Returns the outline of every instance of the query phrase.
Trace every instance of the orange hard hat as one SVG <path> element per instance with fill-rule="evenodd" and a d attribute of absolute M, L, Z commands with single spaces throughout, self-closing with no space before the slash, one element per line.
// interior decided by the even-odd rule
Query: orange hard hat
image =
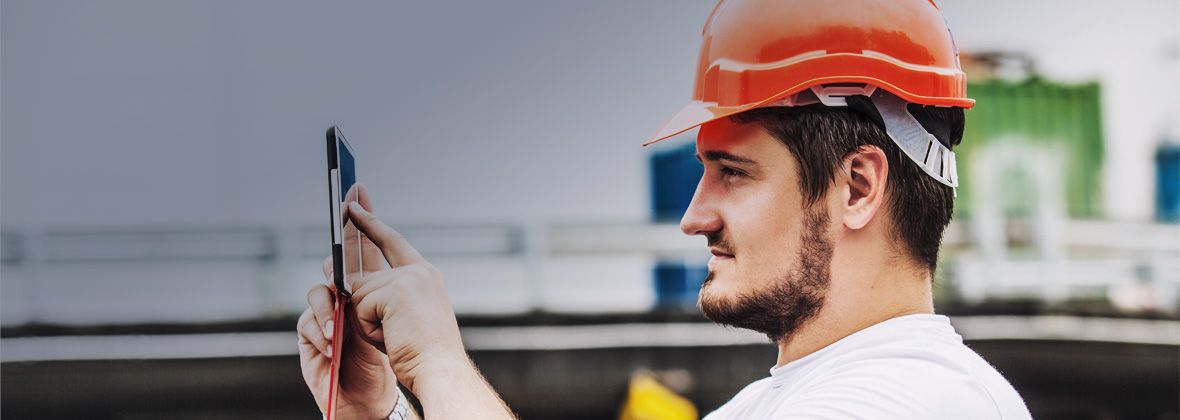
<path fill-rule="evenodd" d="M 971 108 L 976 101 L 966 97 L 965 77 L 951 33 L 933 0 L 722 0 L 715 7 L 705 25 L 693 99 L 644 145 L 662 140 L 714 120 L 777 102 L 806 89 L 827 84 L 860 83 L 883 89 L 908 102 L 919 104 Z"/>

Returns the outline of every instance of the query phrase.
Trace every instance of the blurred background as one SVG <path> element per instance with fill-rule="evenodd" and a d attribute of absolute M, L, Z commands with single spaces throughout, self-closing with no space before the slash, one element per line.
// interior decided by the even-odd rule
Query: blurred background
<path fill-rule="evenodd" d="M 638 146 L 690 98 L 702 27 L 712 1 L 585 2 L 64 1 L 3 0 L 0 12 L 0 415 L 11 418 L 320 418 L 300 375 L 294 326 L 330 250 L 323 132 L 338 123 L 358 153 L 358 177 L 373 192 L 376 211 L 443 270 L 472 357 L 511 406 L 527 419 L 614 418 L 631 399 L 670 391 L 703 415 L 772 367 L 776 350 L 761 335 L 716 327 L 693 307 L 708 255 L 703 238 L 684 237 L 676 226 L 702 170 L 692 157 L 694 132 L 646 149 Z M 1180 419 L 1180 1 L 1160 0 L 1113 2 L 947 0 L 939 4 L 954 33 L 975 100 L 958 157 L 962 182 L 936 280 L 936 309 L 1021 392 L 1036 418 L 1107 419 Z"/>

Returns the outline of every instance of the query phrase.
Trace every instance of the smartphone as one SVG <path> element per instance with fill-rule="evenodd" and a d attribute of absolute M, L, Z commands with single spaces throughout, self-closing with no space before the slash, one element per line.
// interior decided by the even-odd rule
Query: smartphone
<path fill-rule="evenodd" d="M 333 271 L 333 283 L 335 291 L 335 300 L 332 350 L 326 419 L 331 420 L 335 418 L 336 403 L 339 386 L 339 374 L 348 322 L 345 317 L 351 296 L 350 290 L 351 276 L 356 276 L 362 273 L 361 233 L 348 220 L 344 220 L 342 214 L 346 201 L 357 200 L 346 195 L 356 182 L 356 164 L 354 151 L 337 126 L 332 126 L 326 131 L 330 206 Z"/>
<path fill-rule="evenodd" d="M 351 273 L 359 273 L 361 260 L 360 245 L 360 233 L 346 220 L 342 220 L 342 213 L 347 194 L 356 182 L 356 168 L 355 153 L 337 126 L 332 126 L 326 131 L 329 184 L 334 285 L 338 291 L 349 291 L 349 283 L 345 277 Z"/>

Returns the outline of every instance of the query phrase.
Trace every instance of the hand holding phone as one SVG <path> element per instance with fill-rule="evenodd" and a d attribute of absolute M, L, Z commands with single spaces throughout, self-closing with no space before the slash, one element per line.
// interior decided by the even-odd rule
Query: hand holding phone
<path fill-rule="evenodd" d="M 347 202 L 357 202 L 366 208 L 373 208 L 369 198 L 356 183 L 355 160 L 352 148 L 334 126 L 328 133 L 328 168 L 332 247 L 332 255 L 327 258 L 324 265 L 325 284 L 316 285 L 308 293 L 309 308 L 303 313 L 298 324 L 301 366 L 305 381 L 326 418 L 382 418 L 390 413 L 397 401 L 397 381 L 385 352 L 357 335 L 355 312 L 350 309 L 350 283 L 364 273 L 385 269 L 379 249 L 360 234 L 354 225 L 348 221 Z"/>
<path fill-rule="evenodd" d="M 332 278 L 332 286 L 318 285 L 308 294 L 311 308 L 300 322 L 300 352 L 304 375 L 326 418 L 379 418 L 412 419 L 418 417 L 396 387 L 399 380 L 421 401 L 423 411 L 441 418 L 514 418 L 511 411 L 479 373 L 467 355 L 440 271 L 427 261 L 402 235 L 375 217 L 365 188 L 356 182 L 354 153 L 337 128 L 329 130 L 330 179 L 333 241 L 333 256 L 325 267 L 325 275 Z M 330 358 L 321 352 L 331 352 Z"/>

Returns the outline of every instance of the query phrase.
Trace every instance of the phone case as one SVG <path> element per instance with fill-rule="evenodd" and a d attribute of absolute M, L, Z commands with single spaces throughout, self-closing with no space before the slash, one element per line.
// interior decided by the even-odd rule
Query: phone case
<path fill-rule="evenodd" d="M 333 316 L 334 324 L 333 330 L 332 357 L 330 365 L 330 373 L 327 414 L 326 419 L 331 420 L 335 418 L 339 389 L 341 360 L 343 359 L 343 345 L 346 335 L 346 326 L 348 322 L 345 317 L 347 308 L 350 303 L 350 294 L 345 291 L 336 290 L 336 303 Z"/>
<path fill-rule="evenodd" d="M 339 132 L 338 127 L 332 126 L 326 132 L 329 176 L 329 188 L 332 219 L 332 247 L 335 297 L 333 336 L 327 407 L 325 418 L 329 420 L 335 419 L 338 400 L 341 362 L 344 358 L 343 344 L 347 338 L 347 323 L 346 313 L 350 304 L 351 294 L 346 289 L 344 281 L 345 270 L 342 232 L 343 220 L 339 220 L 339 209 L 341 198 L 346 192 L 340 190 L 340 169 L 338 147 L 342 146 L 348 149 L 349 156 L 351 156 L 351 147 Z"/>

